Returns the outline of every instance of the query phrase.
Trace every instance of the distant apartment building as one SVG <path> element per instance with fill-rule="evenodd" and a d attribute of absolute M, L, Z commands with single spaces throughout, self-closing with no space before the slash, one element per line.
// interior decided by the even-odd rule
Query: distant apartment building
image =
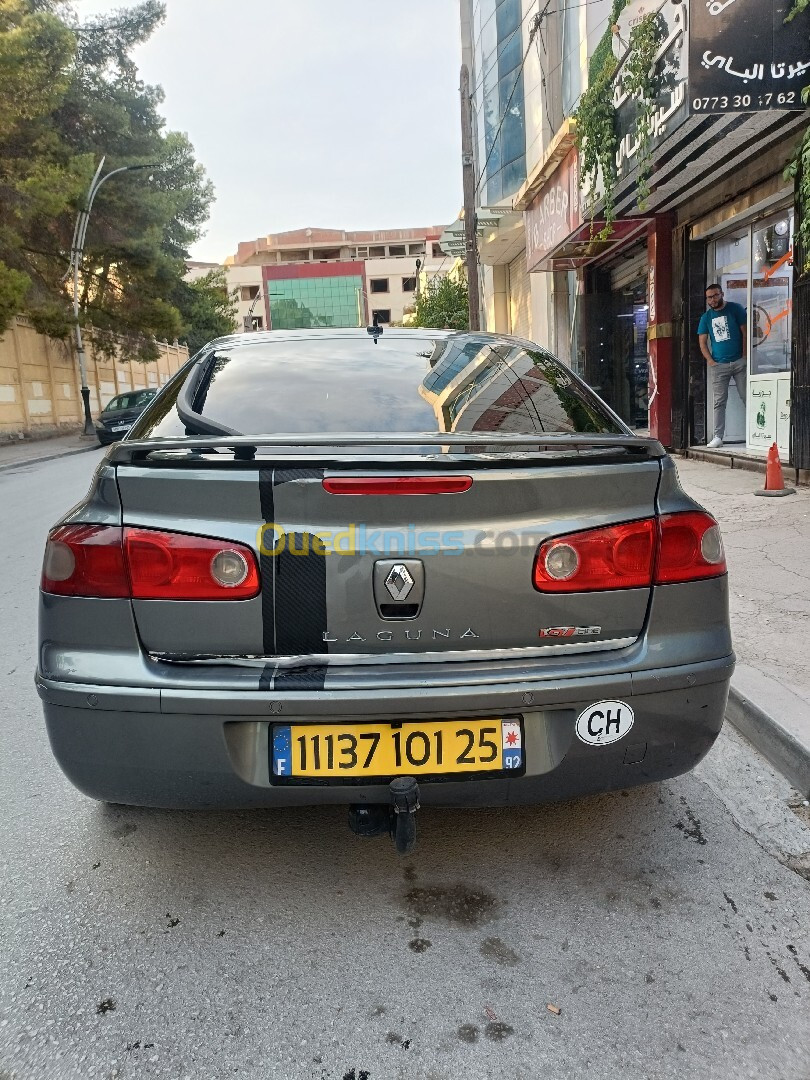
<path fill-rule="evenodd" d="M 239 329 L 243 328 L 247 309 L 259 289 L 262 296 L 253 316 L 253 329 L 285 329 L 336 326 L 361 326 L 370 324 L 375 316 L 382 326 L 401 322 L 407 309 L 414 304 L 416 291 L 432 276 L 450 266 L 451 261 L 442 252 L 438 242 L 444 227 L 437 227 L 372 231 L 350 231 L 310 228 L 278 233 L 239 244 L 237 253 L 224 261 L 229 283 L 239 287 Z"/>

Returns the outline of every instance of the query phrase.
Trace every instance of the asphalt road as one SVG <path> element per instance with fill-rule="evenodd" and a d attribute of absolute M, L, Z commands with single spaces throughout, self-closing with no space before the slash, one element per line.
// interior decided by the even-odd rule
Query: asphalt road
<path fill-rule="evenodd" d="M 71 788 L 52 760 L 32 680 L 35 661 L 35 596 L 45 529 L 86 490 L 95 453 L 0 473 L 0 837 L 0 1080 L 118 1078 L 292 1080 L 406 1080 L 621 1078 L 809 1080 L 810 1070 L 810 819 L 787 807 L 791 789 L 729 728 L 697 772 L 667 783 L 548 808 L 421 813 L 422 842 L 414 856 L 401 861 L 386 842 L 352 837 L 341 808 L 225 813 L 162 812 L 96 805 Z"/>

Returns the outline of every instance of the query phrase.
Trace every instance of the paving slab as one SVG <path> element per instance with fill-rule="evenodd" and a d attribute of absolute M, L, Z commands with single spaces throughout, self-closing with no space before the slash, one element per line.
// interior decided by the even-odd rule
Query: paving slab
<path fill-rule="evenodd" d="M 709 462 L 677 457 L 676 461 L 681 482 L 686 491 L 718 519 L 722 530 L 729 568 L 731 622 L 738 667 L 732 682 L 728 719 L 806 795 L 810 792 L 810 666 L 807 659 L 807 646 L 810 639 L 810 489 L 801 486 L 789 499 L 759 499 L 754 494 L 763 484 L 758 474 Z"/>

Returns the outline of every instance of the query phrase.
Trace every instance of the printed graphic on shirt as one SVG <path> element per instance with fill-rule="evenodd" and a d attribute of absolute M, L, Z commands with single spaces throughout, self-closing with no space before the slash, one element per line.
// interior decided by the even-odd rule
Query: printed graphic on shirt
<path fill-rule="evenodd" d="M 730 329 L 727 316 L 723 315 L 712 319 L 712 334 L 716 342 L 726 341 L 730 341 Z"/>

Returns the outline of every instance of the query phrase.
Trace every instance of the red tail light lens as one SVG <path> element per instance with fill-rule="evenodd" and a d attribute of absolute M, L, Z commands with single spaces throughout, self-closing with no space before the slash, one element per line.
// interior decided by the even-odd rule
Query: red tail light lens
<path fill-rule="evenodd" d="M 58 528 L 50 535 L 46 549 L 42 579 L 43 592 L 88 597 L 183 600 L 213 600 L 250 599 L 260 592 L 260 576 L 254 553 L 248 547 L 220 540 L 131 527 L 71 525 Z"/>
<path fill-rule="evenodd" d="M 327 478 L 322 481 L 323 488 L 331 494 L 348 495 L 408 495 L 453 494 L 469 490 L 473 482 L 470 476 L 409 477 L 367 477 Z"/>
<path fill-rule="evenodd" d="M 641 587 L 650 585 L 655 551 L 655 519 L 651 518 L 619 525 L 576 533 L 546 541 L 540 548 L 535 559 L 534 572 L 534 585 L 539 591 L 565 593 Z"/>
<path fill-rule="evenodd" d="M 108 598 L 129 598 L 129 583 L 124 562 L 122 542 L 122 531 L 121 527 L 74 524 L 57 528 L 49 535 L 44 558 L 41 585 L 43 591 L 60 595 Z"/>
<path fill-rule="evenodd" d="M 131 579 L 132 597 L 138 599 L 206 600 L 246 599 L 257 595 L 260 587 L 259 572 L 253 552 L 244 546 L 219 540 L 152 530 L 126 527 L 124 531 L 124 548 Z"/>
<path fill-rule="evenodd" d="M 720 576 L 728 571 L 720 531 L 716 521 L 709 514 L 702 512 L 686 512 L 662 516 L 659 521 L 660 533 L 660 545 L 655 577 L 656 583 L 674 583 Z"/>
<path fill-rule="evenodd" d="M 674 514 L 565 535 L 542 543 L 535 558 L 532 583 L 540 592 L 571 593 L 635 588 L 705 579 L 724 575 L 727 570 L 719 528 L 715 520 L 707 513 L 695 511 Z"/>

